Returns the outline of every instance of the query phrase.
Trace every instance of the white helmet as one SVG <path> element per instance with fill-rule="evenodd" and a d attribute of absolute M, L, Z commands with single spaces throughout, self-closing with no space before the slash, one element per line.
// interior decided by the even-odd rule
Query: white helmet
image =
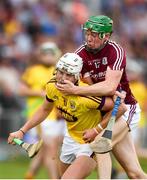
<path fill-rule="evenodd" d="M 74 75 L 76 75 L 74 76 L 78 79 L 83 66 L 83 62 L 81 57 L 78 55 L 74 53 L 67 53 L 65 54 L 61 57 L 56 65 L 56 69 L 63 70 L 64 70 L 68 73 Z"/>

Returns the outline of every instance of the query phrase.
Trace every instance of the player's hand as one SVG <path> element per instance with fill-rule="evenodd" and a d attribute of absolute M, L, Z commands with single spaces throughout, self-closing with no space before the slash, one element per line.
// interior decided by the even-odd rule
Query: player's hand
<path fill-rule="evenodd" d="M 8 144 L 15 144 L 13 141 L 14 138 L 23 139 L 24 134 L 19 130 L 15 132 L 9 134 L 8 140 Z"/>
<path fill-rule="evenodd" d="M 75 94 L 77 86 L 75 86 L 72 82 L 68 80 L 64 80 L 64 82 L 60 83 L 56 83 L 56 88 L 64 94 L 66 95 L 70 95 Z"/>
<path fill-rule="evenodd" d="M 120 91 L 116 91 L 114 96 L 113 97 L 114 102 L 115 101 L 118 95 L 121 99 L 121 103 L 124 103 L 124 101 L 126 97 L 126 92 L 124 91 L 118 92 Z"/>
<path fill-rule="evenodd" d="M 86 142 L 84 143 L 89 143 L 93 141 L 97 135 L 98 135 L 94 129 L 94 128 L 86 130 L 85 130 L 83 134 L 83 140 Z"/>

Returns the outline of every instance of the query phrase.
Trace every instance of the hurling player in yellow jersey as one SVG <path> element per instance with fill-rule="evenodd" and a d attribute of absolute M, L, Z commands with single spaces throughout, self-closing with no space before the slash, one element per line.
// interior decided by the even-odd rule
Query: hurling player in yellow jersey
<path fill-rule="evenodd" d="M 110 111 L 113 107 L 113 100 L 109 97 L 102 97 L 82 96 L 78 96 L 70 95 L 66 96 L 56 89 L 56 82 L 64 83 L 64 80 L 68 80 L 78 85 L 78 81 L 79 77 L 83 64 L 82 59 L 77 54 L 73 53 L 65 53 L 59 60 L 56 66 L 56 74 L 55 78 L 49 81 L 46 86 L 46 98 L 43 103 L 37 111 L 30 120 L 26 122 L 24 126 L 19 130 L 15 132 L 11 133 L 8 139 L 8 143 L 12 143 L 14 136 L 21 139 L 26 132 L 40 123 L 46 118 L 51 111 L 54 105 L 59 109 L 62 115 L 66 121 L 66 130 L 61 151 L 60 158 L 60 163 L 61 179 L 82 179 L 87 177 L 92 171 L 96 166 L 96 162 L 92 157 L 94 152 L 90 149 L 89 143 L 85 143 L 83 139 L 83 134 L 86 129 L 93 128 L 93 132 L 97 134 L 100 130 L 97 125 L 100 123 L 104 128 L 109 120 L 110 112 L 106 113 L 106 114 L 102 120 L 100 111 Z M 125 107 L 122 103 L 120 107 L 121 111 L 121 115 L 126 111 Z"/>
<path fill-rule="evenodd" d="M 147 93 L 147 89 L 145 84 L 143 80 L 144 70 L 142 65 L 136 61 L 132 59 L 129 59 L 127 66 L 128 79 L 130 83 L 130 87 L 141 108 L 142 109 L 141 113 L 141 117 L 140 120 L 139 125 L 135 130 L 131 132 L 133 136 L 135 143 L 136 151 L 138 156 L 142 158 L 147 158 L 147 148 L 144 148 L 143 146 L 143 142 L 145 137 L 146 127 L 146 112 L 147 104 L 146 106 Z"/>
<path fill-rule="evenodd" d="M 35 63 L 29 66 L 24 72 L 21 79 L 21 83 L 19 92 L 21 96 L 26 96 L 26 105 L 25 114 L 27 118 L 31 118 L 34 113 L 42 103 L 44 99 L 45 93 L 45 86 L 48 81 L 52 78 L 55 67 L 57 60 L 61 54 L 60 50 L 55 43 L 47 41 L 43 43 L 38 47 L 35 58 Z M 29 132 L 28 140 L 37 133 L 37 136 L 44 138 L 44 143 L 39 153 L 33 159 L 30 164 L 25 177 L 27 179 L 34 178 L 40 166 L 40 165 L 44 164 L 46 168 L 49 178 L 59 178 L 59 173 L 57 164 L 59 143 L 58 143 L 63 135 L 64 124 L 64 120 L 57 120 L 57 113 L 54 107 L 53 110 L 43 123 L 30 131 Z M 56 127 L 57 131 L 53 131 Z"/>

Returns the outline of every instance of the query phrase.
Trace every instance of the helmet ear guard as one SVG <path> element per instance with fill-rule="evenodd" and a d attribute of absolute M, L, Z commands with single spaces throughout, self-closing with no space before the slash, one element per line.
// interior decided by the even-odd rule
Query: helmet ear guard
<path fill-rule="evenodd" d="M 104 37 L 105 39 L 105 33 L 101 32 L 100 34 L 99 32 L 99 39 L 101 39 L 101 41 Z"/>

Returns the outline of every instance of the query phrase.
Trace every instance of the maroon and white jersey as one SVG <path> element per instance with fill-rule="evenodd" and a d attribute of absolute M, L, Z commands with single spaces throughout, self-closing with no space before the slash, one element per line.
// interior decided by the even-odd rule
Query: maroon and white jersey
<path fill-rule="evenodd" d="M 112 41 L 108 41 L 108 42 L 99 52 L 95 53 L 88 52 L 85 47 L 85 45 L 83 45 L 76 50 L 75 53 L 77 53 L 83 59 L 83 63 L 82 76 L 90 76 L 93 82 L 96 83 L 100 82 L 105 80 L 106 71 L 109 66 L 112 70 L 116 70 L 123 71 L 122 77 L 120 83 L 122 90 L 126 91 L 127 95 L 126 96 L 125 103 L 128 104 L 136 104 L 137 101 L 135 99 L 129 87 L 129 85 L 126 73 L 126 56 L 124 50 L 121 46 L 116 43 Z"/>

